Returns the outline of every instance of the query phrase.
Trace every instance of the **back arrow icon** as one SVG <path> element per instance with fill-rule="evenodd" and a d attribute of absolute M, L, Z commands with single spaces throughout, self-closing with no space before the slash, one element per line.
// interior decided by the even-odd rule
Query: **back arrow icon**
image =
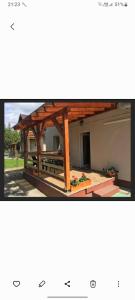
<path fill-rule="evenodd" d="M 64 284 L 69 287 L 70 287 L 70 281 L 68 281 Z"/>
<path fill-rule="evenodd" d="M 12 30 L 14 30 L 13 25 L 14 27 L 14 23 L 10 26 Z"/>

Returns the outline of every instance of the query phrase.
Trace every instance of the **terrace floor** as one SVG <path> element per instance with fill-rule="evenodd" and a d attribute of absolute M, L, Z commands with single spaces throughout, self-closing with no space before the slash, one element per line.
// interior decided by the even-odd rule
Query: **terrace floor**
<path fill-rule="evenodd" d="M 119 191 L 119 187 L 115 186 L 114 183 L 114 178 L 108 178 L 99 173 L 95 171 L 75 169 L 72 168 L 71 172 L 70 170 L 70 181 L 74 175 L 76 177 L 79 179 L 82 175 L 82 171 L 85 174 L 87 178 L 91 179 L 91 183 L 89 183 L 85 186 L 77 186 L 77 189 L 72 189 L 74 190 L 65 192 L 64 175 L 63 171 L 59 174 L 59 178 L 57 178 L 51 175 L 44 172 L 39 176 L 38 177 L 34 171 L 33 175 L 29 168 L 24 171 L 24 177 L 32 184 L 36 187 L 42 192 L 46 194 L 46 189 L 47 191 L 50 189 L 48 196 L 55 197 L 97 197 L 95 193 L 97 190 L 102 189 L 101 193 L 102 192 L 106 192 L 104 193 L 105 195 L 107 191 L 107 196 L 109 195 L 110 196 L 115 193 L 115 190 Z M 111 189 L 111 193 L 110 195 L 110 191 Z"/>
<path fill-rule="evenodd" d="M 109 178 L 108 178 L 98 173 L 84 170 L 78 170 L 72 169 L 70 172 L 70 180 L 71 180 L 73 176 L 80 178 L 82 174 L 83 171 L 87 177 L 92 180 L 91 188 L 93 186 L 107 181 L 111 179 Z M 42 174 L 41 177 L 42 179 L 51 184 L 54 185 L 60 189 L 64 191 L 64 174 L 63 172 L 58 175 L 61 177 L 61 180 L 46 174 Z M 71 195 L 74 192 L 70 192 Z"/>

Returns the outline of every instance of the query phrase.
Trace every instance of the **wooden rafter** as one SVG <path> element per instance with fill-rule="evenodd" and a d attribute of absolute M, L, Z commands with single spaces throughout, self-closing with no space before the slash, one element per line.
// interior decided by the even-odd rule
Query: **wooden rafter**
<path fill-rule="evenodd" d="M 84 107 L 72 107 L 68 110 L 71 112 L 76 113 L 81 112 L 85 113 L 96 112 L 102 112 L 106 109 L 103 107 L 98 107 L 100 108 L 96 107 L 86 107 L 88 108 Z"/>
<path fill-rule="evenodd" d="M 83 116 L 87 115 L 91 115 L 90 116 L 95 114 L 95 113 L 91 111 L 92 112 L 86 112 L 82 110 L 83 111 L 75 112 L 68 112 L 68 116 L 75 117 L 81 115 L 85 115 Z"/>
<path fill-rule="evenodd" d="M 90 107 L 105 108 L 111 108 L 116 107 L 116 103 L 108 102 L 87 102 L 83 101 L 79 102 L 73 102 L 73 104 L 70 100 L 70 102 L 63 101 L 65 102 L 59 102 L 55 101 L 55 107 L 71 107 L 73 108 L 78 107 L 76 108 L 81 107 L 81 108 L 83 107 L 87 108 Z"/>
<path fill-rule="evenodd" d="M 65 112 L 68 112 L 69 121 L 71 122 L 75 120 L 76 119 L 77 120 L 81 117 L 85 117 L 94 115 L 95 114 L 103 112 L 107 110 L 116 108 L 116 103 L 108 102 L 102 101 L 104 102 L 75 102 L 63 101 L 65 102 L 57 101 L 50 101 L 49 103 L 47 102 L 40 107 L 24 119 L 19 122 L 15 127 L 17 129 L 21 129 L 33 127 L 38 124 L 44 123 L 45 128 L 46 127 L 50 127 L 54 125 L 54 121 L 52 121 L 57 119 L 58 124 L 57 125 L 61 124 L 62 117 Z"/>

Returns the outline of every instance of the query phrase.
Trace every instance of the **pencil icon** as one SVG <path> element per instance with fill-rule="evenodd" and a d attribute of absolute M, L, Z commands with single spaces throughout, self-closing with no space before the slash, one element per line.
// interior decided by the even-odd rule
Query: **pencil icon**
<path fill-rule="evenodd" d="M 39 287 L 43 287 L 44 286 L 46 282 L 44 280 L 39 283 Z"/>

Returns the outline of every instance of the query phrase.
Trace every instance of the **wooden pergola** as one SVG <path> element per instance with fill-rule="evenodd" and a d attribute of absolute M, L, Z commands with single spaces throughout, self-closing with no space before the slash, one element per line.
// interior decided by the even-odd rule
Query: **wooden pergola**
<path fill-rule="evenodd" d="M 65 187 L 65 191 L 70 191 L 70 165 L 69 142 L 69 124 L 76 121 L 102 113 L 108 110 L 116 109 L 117 104 L 113 102 L 86 102 L 84 101 L 80 102 L 62 101 L 64 102 L 58 101 L 46 101 L 43 105 L 26 117 L 18 122 L 14 127 L 15 130 L 19 130 L 23 131 L 24 143 L 24 166 L 26 171 L 29 152 L 28 154 L 28 134 L 31 129 L 36 139 L 37 147 L 37 153 L 36 151 L 37 159 L 37 176 L 40 176 L 42 169 L 42 159 L 43 155 L 41 147 L 41 138 L 45 133 L 45 129 L 49 127 L 56 127 L 63 139 L 63 155 L 55 154 L 56 158 L 63 160 L 63 166 Z M 54 154 L 44 153 L 44 156 L 52 157 Z"/>

